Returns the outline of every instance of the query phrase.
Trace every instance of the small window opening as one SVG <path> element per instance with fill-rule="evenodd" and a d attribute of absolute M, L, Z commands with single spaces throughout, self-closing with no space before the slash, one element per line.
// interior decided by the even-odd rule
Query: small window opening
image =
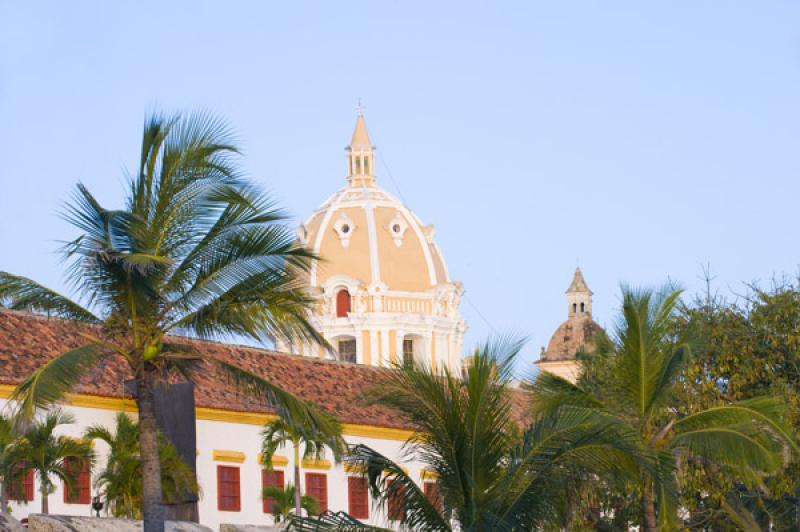
<path fill-rule="evenodd" d="M 348 290 L 342 289 L 337 293 L 336 300 L 336 317 L 347 317 L 349 312 L 351 311 L 351 298 Z"/>
<path fill-rule="evenodd" d="M 585 313 L 585 303 L 582 302 L 580 305 L 580 309 L 581 313 Z"/>
<path fill-rule="evenodd" d="M 412 339 L 403 339 L 403 365 L 408 367 L 414 365 L 414 347 Z"/>
<path fill-rule="evenodd" d="M 353 363 L 357 363 L 356 352 L 356 340 L 352 339 L 347 340 L 343 340 L 338 342 L 338 349 L 340 360 Z"/>
<path fill-rule="evenodd" d="M 356 170 L 355 174 L 357 175 L 361 175 L 361 161 L 360 157 L 357 157 L 355 163 L 356 161 Z"/>
<path fill-rule="evenodd" d="M 575 303 L 573 303 L 573 313 L 577 313 L 577 304 Z"/>
<path fill-rule="evenodd" d="M 343 224 L 341 227 L 341 231 L 344 235 L 345 234 L 349 233 L 350 229 L 349 225 L 347 224 Z"/>
<path fill-rule="evenodd" d="M 369 175 L 369 159 L 364 158 L 364 173 L 365 175 Z"/>
<path fill-rule="evenodd" d="M 396 233 L 400 233 L 400 231 L 401 229 L 399 224 L 394 224 L 392 228 L 393 232 Z"/>

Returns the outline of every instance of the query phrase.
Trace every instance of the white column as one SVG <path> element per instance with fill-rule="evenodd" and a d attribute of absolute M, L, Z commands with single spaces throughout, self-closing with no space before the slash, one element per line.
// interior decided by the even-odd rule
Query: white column
<path fill-rule="evenodd" d="M 382 362 L 381 362 L 384 367 L 388 367 L 390 364 L 390 354 L 389 333 L 389 329 L 381 329 L 381 356 Z"/>
<path fill-rule="evenodd" d="M 377 366 L 378 349 L 377 330 L 370 330 L 370 341 L 371 357 L 373 361 L 372 364 Z"/>

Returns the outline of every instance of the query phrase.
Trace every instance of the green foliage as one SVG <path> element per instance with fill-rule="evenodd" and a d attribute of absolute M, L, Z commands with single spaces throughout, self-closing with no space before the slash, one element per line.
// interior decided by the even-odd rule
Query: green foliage
<path fill-rule="evenodd" d="M 102 441 L 110 448 L 105 467 L 97 477 L 95 483 L 105 502 L 106 511 L 119 518 L 142 519 L 142 477 L 139 444 L 139 424 L 126 414 L 119 412 L 115 418 L 115 426 L 113 431 L 101 425 L 94 425 L 87 428 L 84 434 L 85 439 Z M 187 493 L 198 494 L 199 488 L 195 476 L 191 469 L 182 459 L 174 446 L 161 436 L 159 440 L 159 455 L 161 467 L 161 484 L 164 501 L 168 503 L 178 501 Z"/>
<path fill-rule="evenodd" d="M 296 243 L 292 232 L 281 223 L 285 218 L 269 198 L 240 176 L 230 130 L 225 124 L 208 115 L 198 114 L 185 117 L 151 117 L 145 124 L 139 172 L 131 179 L 125 208 L 118 210 L 103 208 L 85 186 L 79 184 L 64 215 L 82 234 L 63 248 L 70 281 L 91 310 L 24 277 L 0 271 L 0 297 L 12 308 L 26 309 L 103 325 L 99 331 L 86 331 L 86 345 L 52 360 L 41 368 L 16 390 L 14 398 L 22 402 L 21 414 L 30 420 L 36 409 L 59 399 L 103 356 L 123 356 L 137 375 L 147 368 L 154 375 L 187 368 L 196 360 L 164 337 L 171 332 L 184 332 L 201 338 L 243 336 L 263 341 L 277 336 L 327 344 L 306 319 L 311 300 L 302 287 L 302 277 L 316 257 Z M 290 395 L 273 393 L 268 396 L 303 419 L 310 410 Z"/>
<path fill-rule="evenodd" d="M 378 389 L 373 400 L 395 410 L 418 430 L 405 445 L 406 456 L 420 461 L 436 474 L 441 503 L 430 501 L 400 465 L 367 446 L 355 446 L 348 461 L 366 470 L 371 494 L 383 505 L 395 500 L 402 512 L 405 526 L 412 530 L 452 530 L 454 522 L 462 530 L 529 530 L 558 526 L 564 519 L 565 499 L 574 492 L 569 483 L 571 467 L 579 467 L 592 474 L 625 474 L 637 471 L 629 457 L 637 454 L 636 435 L 601 418 L 573 409 L 537 418 L 522 435 L 512 416 L 511 372 L 514 360 L 522 345 L 518 340 L 486 344 L 478 349 L 464 375 L 451 373 L 445 367 L 441 375 L 426 367 L 411 365 L 396 368 L 387 382 Z"/>
<path fill-rule="evenodd" d="M 56 488 L 52 478 L 60 479 L 70 491 L 75 489 L 75 477 L 66 461 L 71 458 L 77 458 L 93 464 L 95 457 L 91 445 L 85 442 L 54 433 L 59 426 L 75 423 L 74 415 L 56 408 L 45 413 L 43 417 L 34 420 L 26 429 L 21 438 L 14 443 L 12 452 L 13 460 L 18 466 L 17 472 L 20 477 L 32 470 L 36 476 L 43 499 L 43 513 L 47 513 L 47 498 Z"/>
<path fill-rule="evenodd" d="M 112 209 L 104 207 L 83 184 L 78 184 L 63 216 L 80 234 L 62 248 L 69 280 L 78 296 L 78 302 L 19 275 L 0 271 L 0 301 L 10 308 L 31 310 L 95 325 L 80 332 L 85 344 L 51 359 L 17 387 L 12 396 L 19 406 L 17 417 L 21 425 L 30 421 L 38 410 L 64 398 L 81 377 L 108 357 L 123 357 L 137 379 L 140 395 L 138 405 L 143 426 L 142 459 L 151 465 L 143 469 L 147 528 L 161 529 L 159 480 L 156 476 L 155 414 L 148 393 L 157 382 L 178 374 L 189 380 L 203 362 L 215 364 L 243 389 L 285 411 L 296 422 L 311 425 L 327 422 L 312 405 L 243 369 L 217 359 L 204 360 L 185 343 L 171 341 L 168 335 L 177 333 L 202 338 L 245 337 L 264 342 L 278 337 L 299 342 L 313 342 L 330 347 L 307 319 L 312 298 L 304 288 L 304 278 L 316 257 L 297 242 L 292 231 L 284 225 L 286 217 L 272 201 L 241 175 L 233 135 L 226 123 L 203 113 L 170 117 L 154 115 L 145 120 L 139 164 L 130 179 L 124 207 Z"/>
<path fill-rule="evenodd" d="M 713 292 L 709 281 L 706 293 L 696 298 L 683 309 L 678 327 L 696 329 L 701 339 L 686 369 L 682 385 L 682 402 L 687 410 L 711 407 L 733 400 L 745 400 L 764 395 L 780 396 L 793 439 L 800 437 L 800 291 L 797 284 L 777 279 L 767 291 L 751 285 L 746 294 L 737 301 L 729 302 Z M 800 469 L 795 458 L 787 468 L 782 468 L 773 475 L 756 479 L 743 479 L 727 469 L 696 462 L 686 463 L 680 478 L 684 495 L 681 502 L 691 514 L 690 525 L 697 527 L 714 527 L 720 530 L 733 530 L 741 528 L 742 519 L 779 531 L 800 529 Z"/>
<path fill-rule="evenodd" d="M 272 459 L 278 449 L 288 443 L 295 449 L 303 448 L 303 458 L 321 458 L 326 448 L 332 451 L 334 459 L 338 462 L 346 451 L 346 444 L 343 439 L 341 425 L 335 418 L 325 415 L 325 424 L 305 425 L 301 423 L 295 423 L 291 418 L 282 416 L 266 424 L 262 432 L 262 462 L 268 470 L 271 469 Z"/>
<path fill-rule="evenodd" d="M 294 453 L 294 472 L 295 482 L 299 487 L 300 475 L 300 448 L 303 448 L 303 457 L 320 459 L 326 448 L 332 452 L 334 459 L 338 463 L 347 450 L 347 445 L 342 436 L 341 422 L 331 416 L 320 412 L 316 414 L 318 418 L 316 422 L 310 423 L 297 419 L 284 409 L 278 409 L 279 417 L 273 421 L 266 424 L 262 432 L 261 462 L 267 470 L 271 470 L 273 457 L 279 448 L 283 447 L 287 443 L 291 445 Z M 303 508 L 303 497 L 299 488 L 293 490 L 295 514 L 300 515 Z"/>
<path fill-rule="evenodd" d="M 6 498 L 9 487 L 12 481 L 12 469 L 15 463 L 14 451 L 18 436 L 13 429 L 13 425 L 12 420 L 0 413 L 0 512 L 5 513 L 7 510 L 7 502 Z"/>
<path fill-rule="evenodd" d="M 642 504 L 639 517 L 646 531 L 659 525 L 672 529 L 679 527 L 677 506 L 687 507 L 684 479 L 701 468 L 729 474 L 751 486 L 756 486 L 765 475 L 781 470 L 787 451 L 797 452 L 796 440 L 786 423 L 784 400 L 775 396 L 764 396 L 738 401 L 720 399 L 712 404 L 699 405 L 685 398 L 687 366 L 692 359 L 691 353 L 703 344 L 702 329 L 696 324 L 679 318 L 677 309 L 680 292 L 668 287 L 658 293 L 624 288 L 622 313 L 610 341 L 586 362 L 586 370 L 578 384 L 574 385 L 552 375 L 541 375 L 534 387 L 534 403 L 539 413 L 556 412 L 565 407 L 587 411 L 627 426 L 638 435 L 640 445 L 660 465 L 652 471 L 640 471 L 638 483 L 632 489 L 615 477 L 592 483 L 595 499 L 603 502 L 606 515 L 637 515 L 631 505 Z M 747 518 L 740 511 L 736 516 L 741 524 Z M 634 492 L 641 500 L 621 495 Z M 735 506 L 722 497 L 729 509 Z M 587 514 L 585 506 L 578 513 Z"/>
<path fill-rule="evenodd" d="M 263 492 L 264 499 L 271 499 L 270 510 L 277 524 L 287 520 L 295 508 L 295 488 L 292 483 L 288 483 L 285 488 L 273 486 L 266 487 Z M 301 507 L 310 515 L 319 515 L 319 503 L 315 498 L 309 495 L 301 495 Z"/>

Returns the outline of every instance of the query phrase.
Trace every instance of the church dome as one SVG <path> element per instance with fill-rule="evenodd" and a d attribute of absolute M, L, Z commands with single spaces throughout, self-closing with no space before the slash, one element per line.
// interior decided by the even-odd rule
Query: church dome
<path fill-rule="evenodd" d="M 331 280 L 344 275 L 364 288 L 409 292 L 425 291 L 450 281 L 446 265 L 434 240 L 434 227 L 425 224 L 399 200 L 377 185 L 374 176 L 373 147 L 370 143 L 363 116 L 359 116 L 348 152 L 348 184 L 323 203 L 300 228 L 299 236 L 306 245 L 323 259 L 313 267 L 310 277 L 311 287 L 325 287 Z"/>
<path fill-rule="evenodd" d="M 435 241 L 433 226 L 424 224 L 408 207 L 377 184 L 375 176 L 375 149 L 370 140 L 364 117 L 359 114 L 347 153 L 347 184 L 322 204 L 297 231 L 302 243 L 321 258 L 312 265 L 308 278 L 309 289 L 318 300 L 312 312 L 311 321 L 336 351 L 335 355 L 327 354 L 318 346 L 302 345 L 282 346 L 299 354 L 320 357 L 334 356 L 342 361 L 387 367 L 398 363 L 419 362 L 436 368 L 447 367 L 454 369 L 460 367 L 462 341 L 466 326 L 458 308 L 464 287 L 450 279 L 445 262 Z"/>
<path fill-rule="evenodd" d="M 588 352 L 592 351 L 595 335 L 603 329 L 589 316 L 583 316 L 568 319 L 559 326 L 549 341 L 547 349 L 543 354 L 541 360 L 546 361 L 574 360 L 579 351 L 584 350 Z"/>

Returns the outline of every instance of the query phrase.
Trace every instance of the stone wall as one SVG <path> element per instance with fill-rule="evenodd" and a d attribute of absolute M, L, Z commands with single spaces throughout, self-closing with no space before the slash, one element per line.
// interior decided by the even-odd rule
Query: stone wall
<path fill-rule="evenodd" d="M 29 531 L 34 532 L 141 532 L 143 528 L 142 522 L 133 520 L 105 518 L 52 515 L 34 515 L 29 516 Z M 167 521 L 166 532 L 213 532 L 210 528 L 195 523 L 171 521 Z"/>
<path fill-rule="evenodd" d="M 281 525 L 274 526 L 258 525 L 250 525 L 228 524 L 220 524 L 220 532 L 277 532 L 285 530 L 285 527 Z"/>
<path fill-rule="evenodd" d="M 25 532 L 26 529 L 15 518 L 9 514 L 4 513 L 0 513 L 0 532 Z"/>

